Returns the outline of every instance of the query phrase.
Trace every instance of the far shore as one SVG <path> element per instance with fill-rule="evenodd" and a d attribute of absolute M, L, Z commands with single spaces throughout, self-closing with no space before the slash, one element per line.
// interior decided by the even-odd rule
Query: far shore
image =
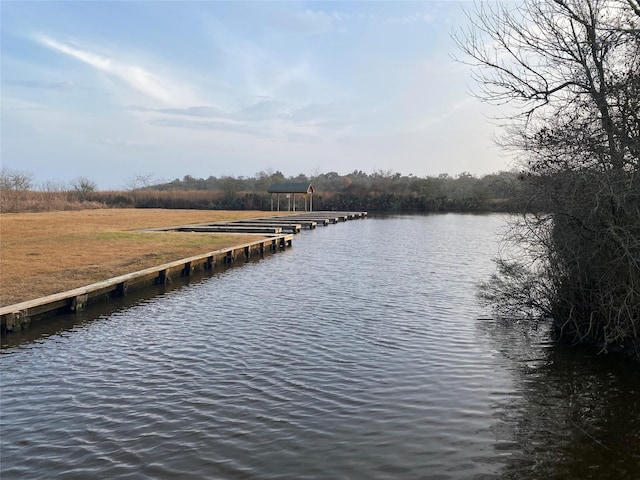
<path fill-rule="evenodd" d="M 186 233 L 168 232 L 138 233 L 139 229 L 221 221 L 229 221 L 287 213 L 285 212 L 153 209 L 93 209 L 89 210 L 31 213 L 0 213 L 0 306 L 7 306 L 84 286 L 110 278 L 210 251 L 234 246 L 258 239 L 255 235 Z"/>

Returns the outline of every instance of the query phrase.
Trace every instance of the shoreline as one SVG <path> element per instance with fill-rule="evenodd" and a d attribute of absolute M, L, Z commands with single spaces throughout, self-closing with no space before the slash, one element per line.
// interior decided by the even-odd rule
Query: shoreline
<path fill-rule="evenodd" d="M 26 300 L 6 302 L 6 298 L 13 298 L 3 290 L 3 304 L 0 308 L 0 329 L 1 333 L 22 331 L 33 321 L 63 313 L 80 313 L 88 306 L 126 296 L 128 292 L 149 287 L 161 287 L 170 284 L 173 278 L 187 278 L 195 273 L 211 271 L 215 266 L 232 264 L 237 259 L 249 260 L 253 256 L 276 252 L 292 246 L 292 237 L 304 227 L 308 229 L 354 219 L 366 218 L 367 212 L 290 212 L 131 210 L 123 212 L 89 210 L 85 212 L 56 212 L 37 215 L 23 214 L 7 214 L 17 227 L 8 238 L 2 236 L 2 289 L 32 287 Z M 54 281 L 70 273 L 81 272 L 70 281 L 71 288 L 61 288 Z M 32 275 L 18 275 L 25 259 Z M 6 215 L 0 215 L 4 232 L 8 223 Z M 177 225 L 176 219 L 191 222 Z M 42 262 L 38 262 L 40 256 L 49 256 Z M 45 220 L 53 224 L 46 227 Z M 27 223 L 20 225 L 20 219 Z"/>
<path fill-rule="evenodd" d="M 270 212 L 142 209 L 101 209 L 17 214 L 0 214 L 0 307 L 6 306 L 70 290 L 111 278 L 200 254 L 257 240 L 256 235 L 213 233 L 209 235 L 163 231 L 142 234 L 139 230 L 205 222 L 232 221 L 259 216 L 269 216 Z"/>
<path fill-rule="evenodd" d="M 217 250 L 111 278 L 85 286 L 8 306 L 0 307 L 0 331 L 4 333 L 21 331 L 28 327 L 31 322 L 50 317 L 60 313 L 78 313 L 84 311 L 87 306 L 107 301 L 115 297 L 124 297 L 130 292 L 154 286 L 159 287 L 170 284 L 175 276 L 186 278 L 198 272 L 208 271 L 221 264 L 229 265 L 240 259 L 247 261 L 255 254 L 262 256 L 268 252 L 273 253 L 292 246 L 293 234 L 281 234 L 247 243 Z"/>

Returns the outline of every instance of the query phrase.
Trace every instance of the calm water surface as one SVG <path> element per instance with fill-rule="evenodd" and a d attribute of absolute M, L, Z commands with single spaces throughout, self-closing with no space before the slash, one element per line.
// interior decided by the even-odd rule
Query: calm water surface
<path fill-rule="evenodd" d="M 475 284 L 490 275 L 504 216 L 439 215 L 373 218 L 322 228 L 295 236 L 293 249 L 241 266 L 46 336 L 3 348 L 1 357 L 1 471 L 3 479 L 63 478 L 158 479 L 293 479 L 640 478 L 640 375 L 638 365 L 553 347 L 543 328 L 511 327 L 486 318 L 475 298 Z"/>

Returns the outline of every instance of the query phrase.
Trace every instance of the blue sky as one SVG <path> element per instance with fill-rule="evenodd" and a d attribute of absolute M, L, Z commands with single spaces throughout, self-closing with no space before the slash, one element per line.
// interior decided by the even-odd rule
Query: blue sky
<path fill-rule="evenodd" d="M 454 1 L 402 2 L 293 2 L 45 1 L 4 1 L 0 2 L 1 32 L 1 166 L 32 173 L 36 182 L 67 182 L 82 175 L 96 182 L 100 189 L 122 188 L 138 176 L 150 176 L 157 181 L 193 176 L 252 176 L 261 171 L 282 171 L 285 175 L 390 171 L 421 176 L 467 172 L 480 175 L 510 168 L 510 161 L 492 143 L 491 137 L 500 131 L 486 116 L 496 114 L 469 94 L 472 83 L 467 67 L 450 59 L 457 51 L 450 34 L 467 23 L 463 10 L 473 7 L 471 3 Z"/>

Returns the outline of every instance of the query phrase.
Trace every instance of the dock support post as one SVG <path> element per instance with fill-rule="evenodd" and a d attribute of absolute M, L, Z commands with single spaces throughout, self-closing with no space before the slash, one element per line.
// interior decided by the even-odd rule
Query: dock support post
<path fill-rule="evenodd" d="M 115 296 L 119 297 L 123 297 L 127 295 L 126 294 L 128 289 L 128 284 L 126 281 L 118 284 L 115 290 Z"/>
<path fill-rule="evenodd" d="M 164 285 L 171 282 L 170 276 L 168 274 L 166 269 L 165 269 L 158 271 L 158 275 L 155 281 L 156 285 Z"/>
<path fill-rule="evenodd" d="M 72 300 L 70 308 L 71 310 L 72 311 L 77 313 L 85 310 L 88 299 L 88 294 L 84 294 L 74 297 Z"/>
<path fill-rule="evenodd" d="M 186 262 L 182 271 L 182 275 L 187 277 L 191 275 L 192 267 L 191 262 Z"/>
<path fill-rule="evenodd" d="M 17 312 L 9 313 L 6 317 L 6 322 L 4 326 L 7 332 L 13 332 L 21 330 L 26 328 L 30 322 L 31 319 L 29 315 L 27 310 L 22 310 Z"/>

